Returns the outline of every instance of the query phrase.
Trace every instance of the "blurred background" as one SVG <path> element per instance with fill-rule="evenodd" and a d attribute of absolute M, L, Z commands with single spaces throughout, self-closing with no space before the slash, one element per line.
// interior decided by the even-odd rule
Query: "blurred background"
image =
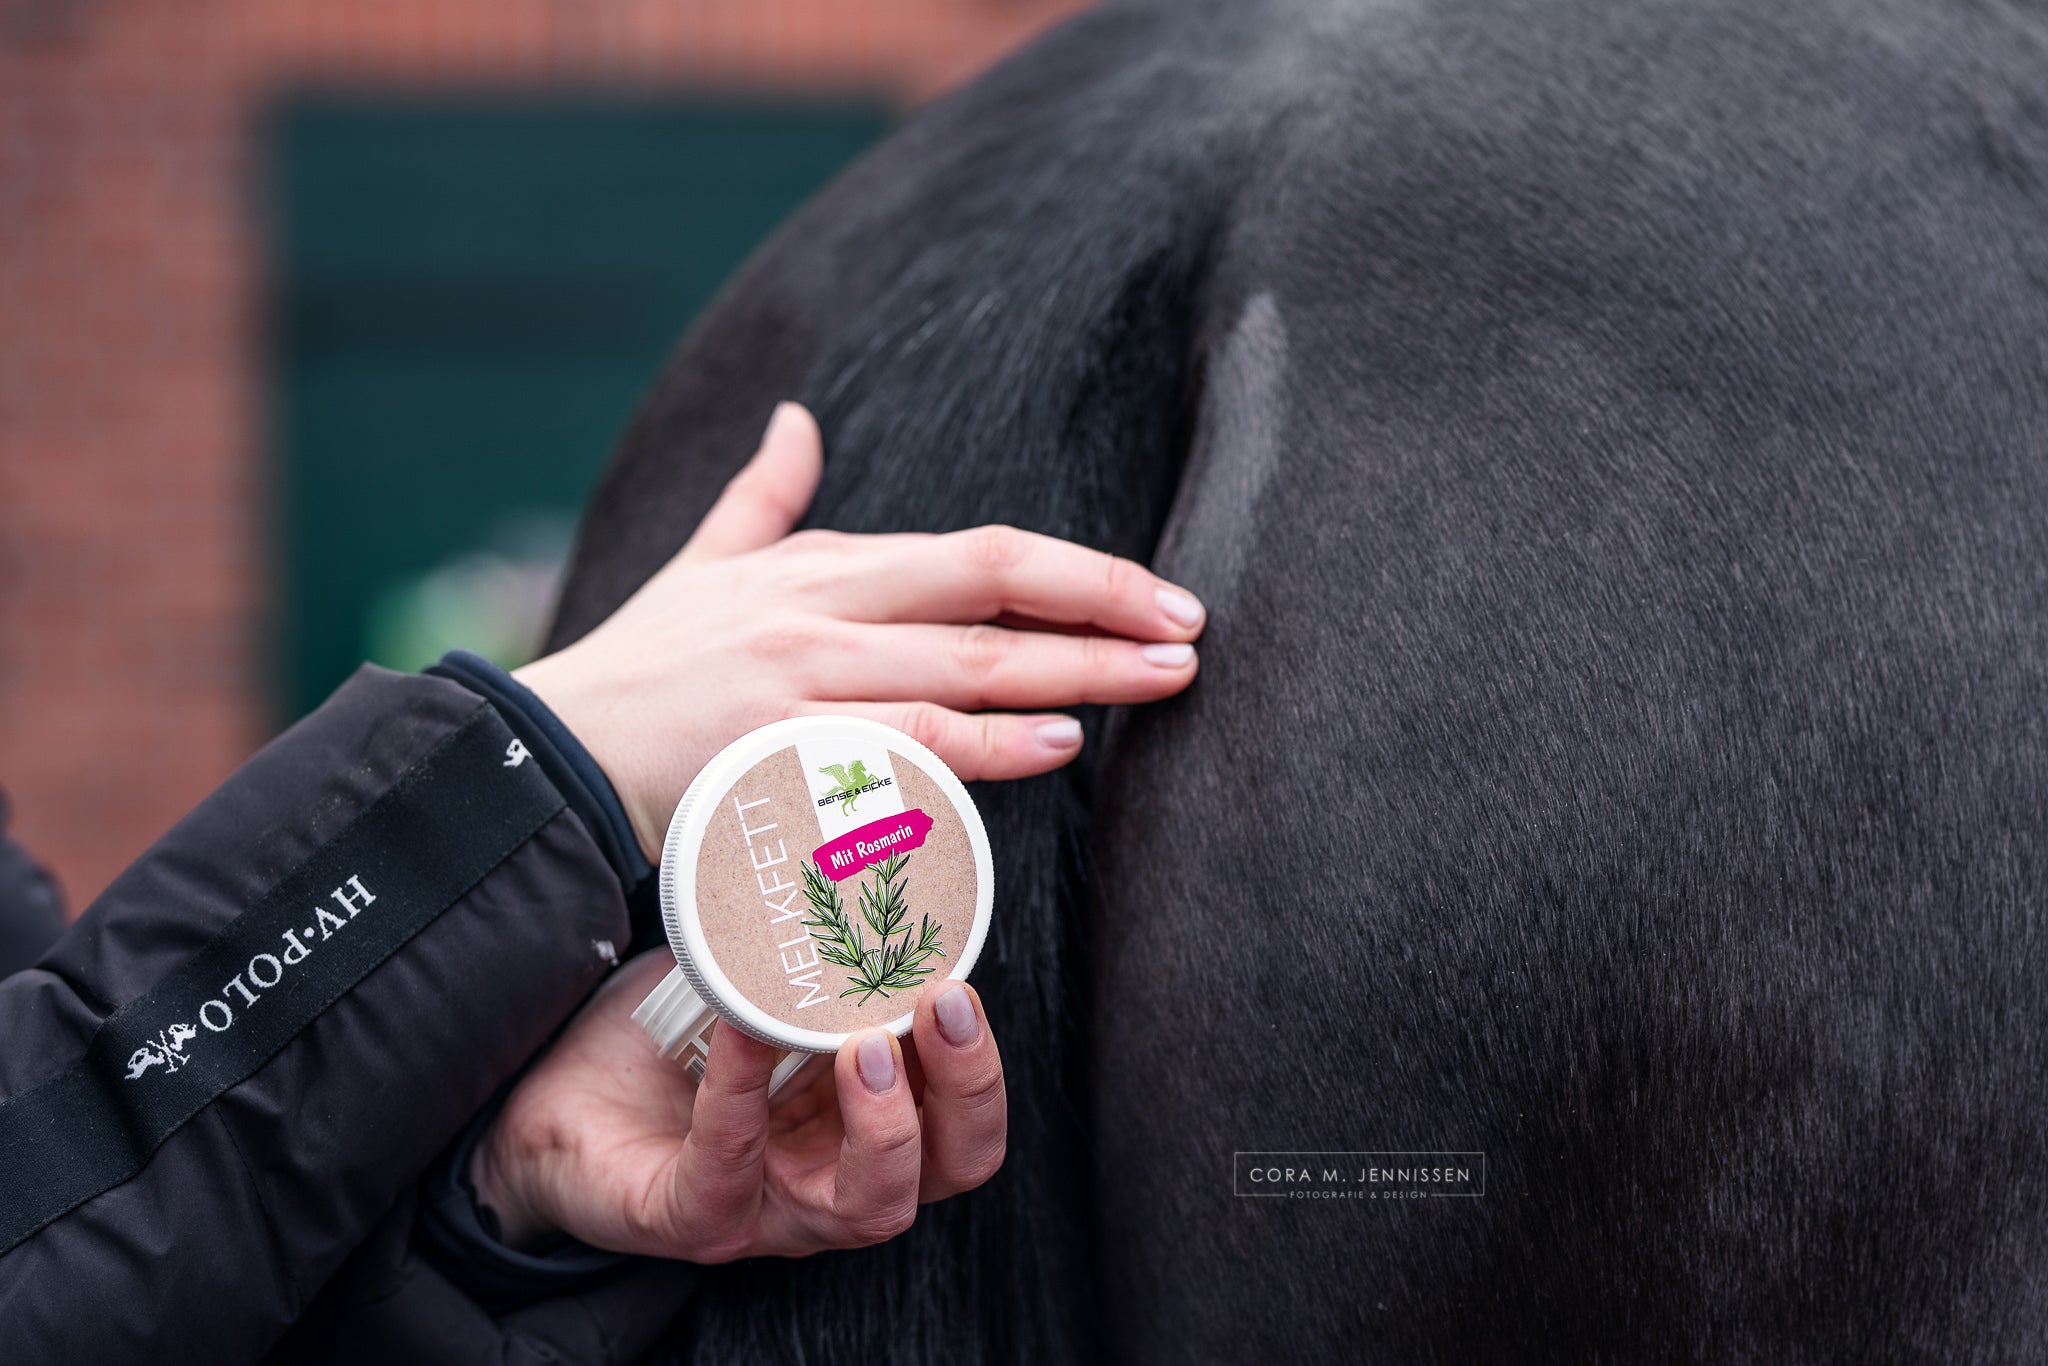
<path fill-rule="evenodd" d="M 1078 0 L 0 0 L 0 776 L 16 836 L 60 877 L 73 913 L 266 738 L 317 703 L 362 659 L 416 669 L 458 643 L 515 664 L 532 650 L 578 510 L 643 388 L 695 313 L 776 221 L 906 115 L 1079 6 Z"/>

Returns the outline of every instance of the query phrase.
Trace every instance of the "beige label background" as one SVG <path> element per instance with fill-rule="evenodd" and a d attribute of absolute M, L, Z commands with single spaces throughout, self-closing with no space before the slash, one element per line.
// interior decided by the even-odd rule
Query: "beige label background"
<path fill-rule="evenodd" d="M 953 974 L 971 930 L 977 892 L 973 850 L 960 817 L 940 788 L 908 754 L 888 750 L 904 808 L 925 810 L 934 823 L 923 845 L 909 854 L 903 880 L 912 936 L 926 913 L 941 926 L 940 942 L 945 955 L 920 987 L 885 997 L 840 998 L 849 985 L 849 969 L 818 960 L 823 1000 L 796 1010 L 809 988 L 791 986 L 782 956 L 814 958 L 815 940 L 783 947 L 784 942 L 807 934 L 800 922 L 811 914 L 801 891 L 790 905 L 801 915 L 772 924 L 787 890 L 762 895 L 762 878 L 772 887 L 778 877 L 801 886 L 801 864 L 811 859 L 822 838 L 814 810 L 813 786 L 792 745 L 761 760 L 720 797 L 699 852 L 696 882 L 699 916 L 713 960 L 744 996 L 771 1016 L 802 1028 L 841 1034 L 884 1023 L 912 1009 L 925 991 Z M 874 881 L 871 871 L 837 883 L 849 915 L 872 947 L 875 937 L 859 914 L 859 888 Z M 757 829 L 771 819 L 777 828 L 755 836 L 751 854 L 735 803 L 765 798 L 770 802 L 745 812 L 745 826 Z M 786 851 L 788 860 L 757 872 L 754 862 Z M 830 785 L 825 775 L 817 775 L 818 790 Z"/>

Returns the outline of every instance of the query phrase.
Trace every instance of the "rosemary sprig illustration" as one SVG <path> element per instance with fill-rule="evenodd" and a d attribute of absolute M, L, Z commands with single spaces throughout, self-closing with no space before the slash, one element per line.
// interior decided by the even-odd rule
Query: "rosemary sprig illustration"
<path fill-rule="evenodd" d="M 906 854 L 894 854 L 872 865 L 876 879 L 861 886 L 858 902 L 860 922 L 848 915 L 837 885 L 810 862 L 803 865 L 804 892 L 814 915 L 803 923 L 819 946 L 819 958 L 848 969 L 849 986 L 840 996 L 857 996 L 857 1006 L 876 994 L 888 999 L 891 993 L 916 987 L 937 968 L 932 958 L 946 956 L 939 942 L 942 926 L 923 914 L 914 938 L 908 924 Z M 861 931 L 861 920 L 880 942 L 869 947 Z"/>
<path fill-rule="evenodd" d="M 877 881 L 862 887 L 859 900 L 863 917 L 879 938 L 889 940 L 901 930 L 908 911 L 903 898 L 908 883 L 901 876 L 909 855 L 898 852 L 872 865 Z"/>
<path fill-rule="evenodd" d="M 801 865 L 805 896 L 813 915 L 801 923 L 818 943 L 818 957 L 838 966 L 854 969 L 861 967 L 867 952 L 858 926 L 850 921 L 836 883 L 824 876 L 815 863 L 806 862 Z"/>

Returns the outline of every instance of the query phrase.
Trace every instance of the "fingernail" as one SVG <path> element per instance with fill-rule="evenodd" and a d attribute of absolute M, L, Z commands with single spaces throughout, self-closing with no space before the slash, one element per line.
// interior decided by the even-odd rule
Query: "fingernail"
<path fill-rule="evenodd" d="M 776 405 L 762 437 L 762 444 L 766 445 L 773 437 L 780 425 L 794 415 L 798 407 L 794 402 L 784 401 Z"/>
<path fill-rule="evenodd" d="M 1040 744 L 1052 749 L 1067 749 L 1078 745 L 1082 738 L 1082 726 L 1078 721 L 1070 718 L 1061 718 L 1040 723 L 1035 729 L 1035 734 Z"/>
<path fill-rule="evenodd" d="M 979 1037 L 979 1021 L 965 987 L 953 986 L 936 1000 L 934 1010 L 939 1030 L 946 1041 L 956 1046 L 968 1046 Z"/>
<path fill-rule="evenodd" d="M 1185 666 L 1193 657 L 1193 646 L 1185 643 L 1155 643 L 1141 646 L 1140 655 L 1147 662 L 1159 667 L 1176 668 Z"/>
<path fill-rule="evenodd" d="M 893 1052 L 888 1035 L 875 1033 L 862 1039 L 857 1048 L 857 1069 L 863 1082 L 874 1093 L 885 1093 L 895 1085 L 896 1069 Z"/>
<path fill-rule="evenodd" d="M 1155 597 L 1160 610 L 1169 618 L 1183 627 L 1193 627 L 1201 624 L 1206 610 L 1195 597 L 1179 588 L 1161 587 L 1156 592 Z"/>

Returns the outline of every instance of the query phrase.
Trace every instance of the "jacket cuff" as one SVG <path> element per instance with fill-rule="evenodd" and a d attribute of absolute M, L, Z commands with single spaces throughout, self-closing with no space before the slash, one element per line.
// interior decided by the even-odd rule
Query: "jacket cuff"
<path fill-rule="evenodd" d="M 424 672 L 455 681 L 490 702 L 591 833 L 629 898 L 651 880 L 654 870 L 643 853 L 615 789 L 589 752 L 537 695 L 496 664 L 468 650 L 453 650 Z"/>

